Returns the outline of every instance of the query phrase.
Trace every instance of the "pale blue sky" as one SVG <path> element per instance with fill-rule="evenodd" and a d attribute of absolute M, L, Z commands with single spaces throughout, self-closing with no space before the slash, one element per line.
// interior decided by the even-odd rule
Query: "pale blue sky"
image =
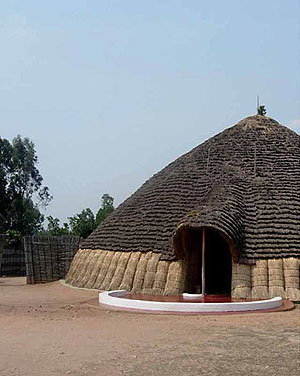
<path fill-rule="evenodd" d="M 267 108 L 268 115 L 300 132 L 300 6 L 297 0 L 232 1 L 170 0 L 91 0 L 11 1 L 0 1 L 0 136 L 11 139 L 18 134 L 29 137 L 35 144 L 39 159 L 39 168 L 54 198 L 46 212 L 63 220 L 87 207 L 97 211 L 102 193 L 109 192 L 118 204 L 134 191 L 148 178 L 174 159 L 226 127 L 255 112 L 257 92 Z"/>

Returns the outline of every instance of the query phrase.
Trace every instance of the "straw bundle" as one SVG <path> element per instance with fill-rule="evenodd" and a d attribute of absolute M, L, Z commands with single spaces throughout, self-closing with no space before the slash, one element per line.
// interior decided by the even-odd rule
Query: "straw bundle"
<path fill-rule="evenodd" d="M 99 262 L 99 268 L 98 273 L 96 279 L 94 283 L 94 288 L 99 289 L 101 288 L 101 285 L 105 277 L 110 264 L 113 254 L 113 252 L 109 251 L 101 251 L 101 256 Z"/>
<path fill-rule="evenodd" d="M 286 258 L 288 259 L 283 259 L 283 264 L 284 278 L 285 284 L 286 298 L 293 300 L 298 301 L 300 300 L 300 289 L 299 272 L 300 260 L 295 258 Z"/>
<path fill-rule="evenodd" d="M 85 287 L 89 280 L 95 266 L 95 264 L 97 260 L 97 253 L 93 250 L 94 251 L 90 251 L 91 255 L 90 259 L 89 257 L 89 262 L 85 273 L 83 277 L 80 282 L 80 287 Z"/>
<path fill-rule="evenodd" d="M 138 262 L 140 258 L 141 254 L 141 252 L 132 252 L 130 255 L 126 269 L 121 283 L 119 288 L 120 290 L 124 290 L 131 291 L 135 274 Z"/>
<path fill-rule="evenodd" d="M 256 286 L 251 289 L 251 295 L 250 295 L 252 299 L 268 299 L 269 297 L 268 287 L 260 286 Z"/>
<path fill-rule="evenodd" d="M 251 285 L 251 266 L 249 265 L 232 263 L 232 280 L 243 281 L 245 282 L 245 285 L 250 287 Z"/>
<path fill-rule="evenodd" d="M 242 264 L 232 263 L 232 278 L 231 293 L 233 297 L 242 298 L 249 298 L 251 294 L 251 266 Z"/>
<path fill-rule="evenodd" d="M 75 272 L 75 268 L 72 269 L 72 262 L 74 262 L 74 264 L 78 262 L 78 257 L 79 259 L 78 253 L 77 251 L 72 261 L 68 272 L 65 278 L 65 281 L 68 283 L 72 283 L 74 274 Z"/>
<path fill-rule="evenodd" d="M 254 264 L 251 268 L 251 283 L 252 281 L 251 298 L 254 299 L 266 299 L 269 297 L 268 288 L 268 265 L 267 260 L 258 260 L 255 265 Z"/>
<path fill-rule="evenodd" d="M 158 265 L 160 257 L 160 254 L 157 253 L 153 253 L 149 261 L 148 260 L 147 268 L 144 279 L 143 288 L 143 293 L 148 294 L 152 294 L 153 292 L 153 287 L 157 270 Z"/>
<path fill-rule="evenodd" d="M 236 286 L 232 291 L 231 295 L 235 298 L 248 299 L 251 297 L 251 289 L 250 287 L 242 286 Z"/>
<path fill-rule="evenodd" d="M 95 250 L 95 263 L 90 276 L 85 286 L 87 288 L 94 288 L 94 285 L 99 273 L 99 270 L 101 266 L 101 264 L 103 260 L 103 251 L 99 250 Z"/>
<path fill-rule="evenodd" d="M 76 255 L 76 259 L 72 261 L 71 265 L 66 281 L 76 286 L 78 283 L 79 278 L 81 273 L 84 268 L 84 263 L 87 258 L 89 255 L 89 253 L 84 251 L 85 250 L 79 250 Z M 70 278 L 69 276 L 70 273 Z"/>
<path fill-rule="evenodd" d="M 111 291 L 119 289 L 119 287 L 123 279 L 128 262 L 131 255 L 131 252 L 120 252 L 120 257 L 118 261 L 117 267 L 113 276 L 112 280 L 110 284 L 109 289 Z"/>
<path fill-rule="evenodd" d="M 107 252 L 105 258 L 104 258 L 102 266 L 96 281 L 95 283 L 95 287 L 99 289 L 104 289 L 103 285 L 110 266 L 112 260 L 115 254 L 114 252 L 108 251 Z"/>
<path fill-rule="evenodd" d="M 184 261 L 182 260 L 177 260 L 179 261 L 175 261 L 171 262 L 168 272 L 166 284 L 164 292 L 164 295 L 175 295 L 180 294 L 184 292 L 185 283 L 186 269 L 186 265 Z"/>
<path fill-rule="evenodd" d="M 106 290 L 106 292 L 109 288 L 111 282 L 116 270 L 121 254 L 121 252 L 113 252 L 113 256 L 105 277 L 103 282 L 102 283 L 101 289 Z"/>
<path fill-rule="evenodd" d="M 66 277 L 66 282 L 72 284 L 79 272 L 80 259 L 81 259 L 83 251 L 82 250 L 78 250 L 75 255 L 71 263 L 69 271 Z"/>
<path fill-rule="evenodd" d="M 80 286 L 86 288 L 87 286 L 85 285 L 89 284 L 90 279 L 92 274 L 93 274 L 97 260 L 98 260 L 98 252 L 94 250 L 91 250 L 90 253 L 92 254 L 92 258 L 91 258 L 87 269 L 85 274 L 80 283 Z"/>
<path fill-rule="evenodd" d="M 261 269 L 265 270 L 262 272 L 264 273 L 268 268 L 268 261 L 263 259 L 259 259 L 261 260 L 257 260 L 255 265 L 252 266 L 255 266 L 257 271 L 259 271 Z M 256 274 L 260 274 L 262 273 L 258 273 Z"/>
<path fill-rule="evenodd" d="M 143 285 L 145 274 L 146 274 L 147 266 L 149 259 L 151 258 L 152 252 L 142 253 L 137 266 L 137 267 L 133 282 L 132 292 L 134 293 L 138 293 L 142 292 Z"/>
<path fill-rule="evenodd" d="M 281 259 L 269 259 L 268 262 L 268 276 L 269 294 L 270 298 L 277 296 L 285 297 L 284 285 L 283 266 L 283 260 Z"/>
<path fill-rule="evenodd" d="M 93 257 L 93 253 L 90 251 L 84 251 L 82 254 L 83 257 L 81 258 L 82 264 L 80 262 L 80 264 L 76 266 L 78 270 L 79 273 L 77 275 L 73 283 L 76 287 L 77 286 L 81 287 L 83 281 L 86 274 L 88 268 Z"/>
<path fill-rule="evenodd" d="M 300 265 L 299 259 L 293 258 L 288 258 L 283 260 L 283 267 L 284 273 L 285 287 L 288 288 L 294 288 L 299 289 L 299 263 Z"/>
<path fill-rule="evenodd" d="M 163 294 L 165 287 L 166 284 L 169 267 L 171 263 L 172 262 L 166 261 L 159 261 L 158 264 L 154 282 L 153 287 L 153 293 L 156 294 Z"/>

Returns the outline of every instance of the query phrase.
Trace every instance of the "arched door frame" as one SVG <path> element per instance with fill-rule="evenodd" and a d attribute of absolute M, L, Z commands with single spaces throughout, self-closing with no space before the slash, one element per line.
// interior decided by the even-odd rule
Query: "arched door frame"
<path fill-rule="evenodd" d="M 206 271 L 205 269 L 206 247 L 206 230 L 212 230 L 218 233 L 223 239 L 227 244 L 231 255 L 231 259 L 235 262 L 237 262 L 239 257 L 239 253 L 233 242 L 231 240 L 225 233 L 211 226 L 182 226 L 177 234 L 177 247 L 175 247 L 175 252 L 177 249 L 177 254 L 178 258 L 185 258 L 189 257 L 189 250 L 187 244 L 188 243 L 186 238 L 187 232 L 185 231 L 191 229 L 201 231 L 201 265 L 201 294 L 206 295 L 206 280 L 205 275 Z"/>

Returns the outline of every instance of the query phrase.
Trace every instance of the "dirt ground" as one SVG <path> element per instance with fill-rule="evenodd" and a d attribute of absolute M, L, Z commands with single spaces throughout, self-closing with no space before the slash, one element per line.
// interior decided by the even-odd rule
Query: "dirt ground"
<path fill-rule="evenodd" d="M 277 375 L 300 376 L 300 307 L 288 312 L 210 316 L 153 315 L 110 311 L 91 306 L 84 302 L 97 296 L 97 292 L 69 288 L 58 282 L 42 285 L 26 285 L 24 278 L 0 278 L 0 375 L 18 375 L 27 376 L 69 375 L 73 376 L 94 375 L 127 375 L 131 376 L 158 375 L 256 375 L 272 376 Z"/>

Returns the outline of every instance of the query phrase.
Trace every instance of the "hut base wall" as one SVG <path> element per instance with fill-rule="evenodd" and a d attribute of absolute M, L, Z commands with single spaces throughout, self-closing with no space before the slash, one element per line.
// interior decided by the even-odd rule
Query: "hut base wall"
<path fill-rule="evenodd" d="M 116 252 L 97 250 L 79 250 L 74 258 L 66 278 L 66 282 L 76 287 L 87 288 L 95 288 L 101 290 L 112 290 L 125 289 L 131 292 L 138 293 L 162 295 L 176 295 L 184 292 L 185 285 L 186 265 L 183 260 L 173 261 L 160 261 L 158 253 L 150 252 L 145 253 L 137 252 Z M 103 260 L 103 262 L 96 262 L 99 260 Z"/>
<path fill-rule="evenodd" d="M 300 264 L 300 259 L 296 258 L 284 258 L 282 259 L 268 259 L 258 260 L 255 265 L 248 265 L 233 263 L 232 266 L 232 296 L 239 298 L 263 299 L 272 298 L 276 296 L 296 301 L 300 301 L 300 280 L 299 276 Z"/>
<path fill-rule="evenodd" d="M 146 253 L 136 252 L 116 252 L 84 249 L 78 251 L 72 262 L 70 269 L 66 278 L 66 282 L 77 287 L 95 288 L 100 290 L 125 289 L 130 292 L 161 295 L 175 295 L 183 293 L 185 289 L 186 271 L 186 264 L 183 260 L 171 261 L 161 261 L 157 253 L 150 252 Z M 232 262 L 232 276 L 231 293 L 233 297 L 250 299 L 264 299 L 278 296 L 300 302 L 300 280 L 299 276 L 300 258 L 286 258 L 284 259 L 272 259 L 258 260 L 255 265 L 245 265 Z"/>

